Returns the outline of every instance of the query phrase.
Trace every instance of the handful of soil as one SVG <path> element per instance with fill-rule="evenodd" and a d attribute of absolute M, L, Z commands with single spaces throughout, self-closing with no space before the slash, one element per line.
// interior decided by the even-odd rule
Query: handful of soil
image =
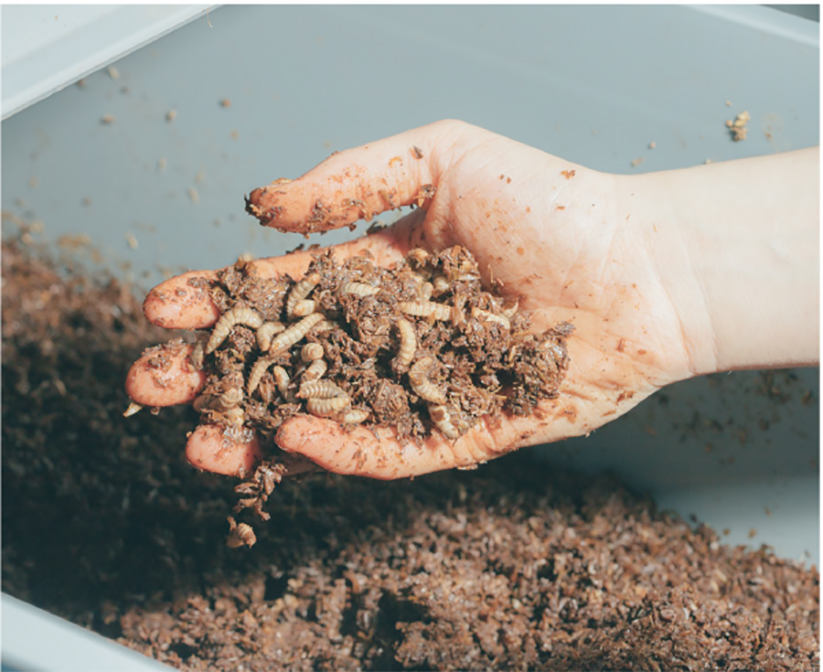
<path fill-rule="evenodd" d="M 483 288 L 477 262 L 466 249 L 458 246 L 433 254 L 417 248 L 391 270 L 379 267 L 363 255 L 338 264 L 330 252 L 316 257 L 301 281 L 285 276 L 274 279 L 256 276 L 253 265 L 241 260 L 218 274 L 218 282 L 196 278 L 188 282 L 202 288 L 208 282 L 212 298 L 222 314 L 206 342 L 196 345 L 191 362 L 207 374 L 207 383 L 193 405 L 207 424 L 217 424 L 242 441 L 251 429 L 269 438 L 284 421 L 299 411 L 334 419 L 346 425 L 368 424 L 393 427 L 401 441 L 423 438 L 435 429 L 451 440 L 465 433 L 483 416 L 505 412 L 529 414 L 540 400 L 555 397 L 568 366 L 565 340 L 574 327 L 564 322 L 540 334 L 530 333 L 530 317 L 518 311 L 518 303 Z"/>

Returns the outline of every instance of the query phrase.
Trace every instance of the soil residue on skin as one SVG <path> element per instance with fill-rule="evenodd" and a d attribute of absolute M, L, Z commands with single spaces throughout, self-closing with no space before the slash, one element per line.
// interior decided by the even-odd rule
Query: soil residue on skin
<path fill-rule="evenodd" d="M 230 480 L 190 468 L 181 452 L 180 439 L 198 416 L 189 406 L 122 418 L 128 400 L 121 383 L 136 356 L 165 333 L 147 323 L 131 290 L 114 280 L 59 273 L 17 245 L 4 245 L 2 303 L 2 590 L 183 671 L 287 670 L 556 669 L 595 670 L 654 669 L 819 670 L 819 573 L 768 552 L 723 545 L 714 532 L 660 512 L 613 480 L 566 473 L 521 451 L 473 471 L 440 473 L 408 481 L 382 482 L 324 474 L 276 485 L 280 472 L 272 467 L 246 488 L 246 498 L 267 497 L 273 523 L 258 531 L 253 549 L 226 547 L 226 518 L 235 497 Z M 249 544 L 250 529 L 234 521 L 233 545 Z"/>

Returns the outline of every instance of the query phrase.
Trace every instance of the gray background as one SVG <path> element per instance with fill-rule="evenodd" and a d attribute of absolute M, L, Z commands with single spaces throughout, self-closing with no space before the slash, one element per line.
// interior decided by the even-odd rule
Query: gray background
<path fill-rule="evenodd" d="M 279 254 L 304 241 L 260 228 L 243 210 L 243 194 L 280 176 L 298 176 L 331 153 L 446 117 L 460 118 L 598 170 L 625 173 L 661 170 L 807 147 L 819 143 L 819 64 L 817 24 L 764 7 L 371 6 L 223 7 L 117 62 L 118 80 L 103 70 L 8 119 L 2 126 L 4 236 L 17 234 L 16 221 L 40 221 L 34 238 L 55 242 L 62 236 L 86 235 L 90 244 L 78 252 L 146 288 L 181 269 L 224 266 L 246 251 L 258 256 Z M 782 556 L 818 555 L 818 370 L 775 373 L 780 395 L 766 394 L 765 374 L 755 372 L 711 377 L 677 385 L 590 437 L 539 449 L 546 459 L 584 470 L 614 469 L 635 488 L 652 493 L 662 505 L 707 520 L 733 543 L 771 543 Z M 746 142 L 733 143 L 723 123 L 745 109 L 752 115 Z M 330 244 L 363 233 L 335 232 L 318 241 Z"/>

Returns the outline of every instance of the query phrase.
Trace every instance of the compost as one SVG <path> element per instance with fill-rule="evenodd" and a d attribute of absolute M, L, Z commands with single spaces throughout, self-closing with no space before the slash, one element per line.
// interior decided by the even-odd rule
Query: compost
<path fill-rule="evenodd" d="M 725 546 L 712 530 L 663 513 L 610 478 L 587 478 L 557 469 L 521 451 L 472 471 L 441 473 L 409 481 L 381 482 L 322 474 L 280 483 L 267 502 L 273 521 L 259 530 L 254 548 L 227 548 L 226 521 L 236 496 L 232 479 L 193 470 L 183 458 L 182 438 L 201 415 L 187 406 L 122 418 L 128 403 L 122 382 L 133 361 L 164 333 L 146 323 L 132 289 L 114 280 L 61 270 L 17 244 L 3 244 L 2 485 L 2 590 L 182 670 L 499 669 L 643 669 L 818 670 L 819 575 L 816 569 L 776 558 L 767 550 Z"/>
<path fill-rule="evenodd" d="M 392 427 L 401 441 L 421 439 L 436 430 L 452 441 L 473 427 L 482 416 L 493 416 L 505 411 L 523 415 L 530 413 L 539 401 L 556 397 L 569 363 L 565 340 L 573 328 L 565 322 L 539 334 L 531 333 L 529 315 L 518 310 L 518 302 L 483 288 L 477 262 L 464 247 L 453 247 L 434 255 L 417 248 L 391 270 L 374 265 L 368 256 L 357 256 L 339 263 L 330 252 L 316 255 L 302 279 L 260 277 L 254 265 L 243 260 L 219 273 L 217 282 L 193 276 L 188 283 L 208 290 L 221 315 L 209 334 L 195 346 L 190 360 L 207 374 L 206 386 L 193 405 L 206 422 L 242 439 L 246 429 L 271 440 L 283 421 L 299 412 L 335 419 L 345 425 L 367 424 Z M 148 352 L 153 359 L 163 358 L 164 345 Z M 172 350 L 182 347 L 180 342 L 164 346 Z"/>

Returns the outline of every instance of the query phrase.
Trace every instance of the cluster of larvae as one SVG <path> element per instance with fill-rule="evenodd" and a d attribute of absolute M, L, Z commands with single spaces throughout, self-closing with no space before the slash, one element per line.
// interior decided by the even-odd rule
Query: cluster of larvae
<path fill-rule="evenodd" d="M 529 317 L 518 311 L 518 303 L 483 288 L 477 263 L 463 247 L 453 247 L 434 255 L 417 248 L 392 269 L 380 268 L 364 255 L 338 264 L 330 252 L 315 257 L 303 279 L 258 277 L 252 264 L 241 261 L 220 273 L 217 283 L 195 278 L 191 284 L 208 283 L 213 299 L 222 313 L 207 341 L 198 343 L 192 355 L 192 364 L 208 373 L 206 386 L 194 405 L 206 422 L 237 430 L 253 430 L 270 437 L 281 423 L 296 413 L 304 412 L 352 426 L 363 423 L 395 427 L 400 440 L 423 438 L 435 428 L 450 440 L 460 437 L 482 416 L 501 412 L 529 413 L 540 399 L 555 397 L 569 362 L 564 341 L 572 328 L 565 322 L 541 334 L 531 334 Z"/>

